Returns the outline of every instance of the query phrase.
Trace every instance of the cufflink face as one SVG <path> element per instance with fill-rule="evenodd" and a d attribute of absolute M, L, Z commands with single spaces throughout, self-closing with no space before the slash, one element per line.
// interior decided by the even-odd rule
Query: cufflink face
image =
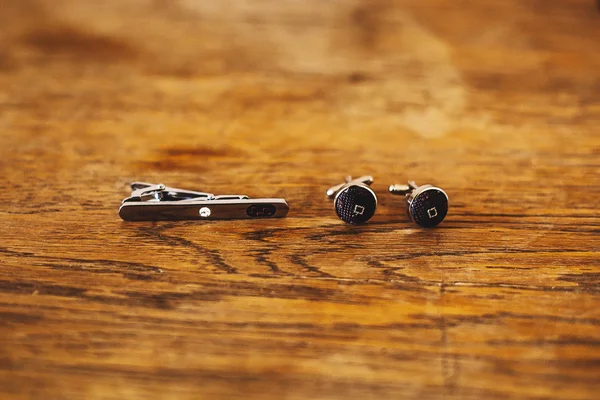
<path fill-rule="evenodd" d="M 408 208 L 408 213 L 412 221 L 425 228 L 434 228 L 443 221 L 448 212 L 448 196 L 442 189 L 428 184 L 419 187 L 414 181 L 409 181 L 408 185 L 400 184 L 393 184 L 388 188 L 389 192 L 395 195 L 402 195 L 406 196 Z"/>
<path fill-rule="evenodd" d="M 364 185 L 360 184 L 354 184 L 340 190 L 337 194 L 334 200 L 334 204 L 337 215 L 342 220 L 348 223 L 355 225 L 361 224 L 367 222 L 375 213 L 377 203 L 377 199 L 375 193 L 371 189 Z"/>
<path fill-rule="evenodd" d="M 409 202 L 408 211 L 412 220 L 420 226 L 426 228 L 433 228 L 443 221 L 447 214 L 448 210 L 448 197 L 444 191 L 436 187 L 428 187 L 415 193 L 413 198 Z"/>

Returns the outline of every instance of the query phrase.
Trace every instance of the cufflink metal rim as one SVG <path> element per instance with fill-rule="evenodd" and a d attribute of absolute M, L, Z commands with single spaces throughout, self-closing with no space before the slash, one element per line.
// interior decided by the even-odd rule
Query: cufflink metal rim
<path fill-rule="evenodd" d="M 410 219 L 421 227 L 428 228 L 433 228 L 439 225 L 445 218 L 448 212 L 449 200 L 448 196 L 444 190 L 438 187 L 428 184 L 419 186 L 413 181 L 409 181 L 407 185 L 403 184 L 391 184 L 388 189 L 391 194 L 396 195 L 405 195 L 407 202 L 407 209 Z M 429 220 L 424 220 L 417 216 L 417 212 L 413 206 L 418 203 L 419 197 L 429 192 L 433 195 L 441 195 L 444 203 L 435 206 L 426 210 Z M 444 208 L 437 210 L 440 205 Z"/>
<path fill-rule="evenodd" d="M 339 184 L 330 188 L 326 192 L 328 198 L 333 199 L 334 208 L 338 217 L 345 222 L 354 225 L 359 225 L 364 223 L 371 219 L 375 213 L 377 206 L 377 197 L 374 191 L 369 187 L 374 181 L 372 176 L 367 175 L 354 179 L 350 176 L 347 176 L 344 183 Z M 372 212 L 364 218 L 359 217 L 364 216 L 364 212 L 370 212 L 365 205 L 355 204 L 351 216 L 344 215 L 340 213 L 340 201 L 340 197 L 353 188 L 359 188 L 365 192 L 365 194 L 372 196 L 373 205 L 372 206 Z"/>

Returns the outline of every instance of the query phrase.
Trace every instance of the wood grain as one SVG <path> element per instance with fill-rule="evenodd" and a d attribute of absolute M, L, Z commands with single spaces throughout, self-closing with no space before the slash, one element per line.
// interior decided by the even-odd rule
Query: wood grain
<path fill-rule="evenodd" d="M 600 390 L 600 79 L 600 16 L 594 0 L 501 0 L 453 2 L 436 0 L 162 1 L 1 0 L 0 5 L 0 167 L 2 189 L 0 259 L 0 397 L 4 399 L 193 399 L 257 398 L 262 399 L 596 399 Z M 127 223 L 118 219 L 117 208 L 134 179 L 220 193 L 245 193 L 253 197 L 285 196 L 291 207 L 283 220 L 146 223 Z M 373 174 L 380 203 L 375 217 L 363 227 L 348 226 L 338 220 L 323 191 L 348 175 Z M 439 185 L 450 195 L 450 214 L 437 230 L 423 230 L 408 221 L 400 199 L 386 194 L 387 185 L 409 180 Z"/>

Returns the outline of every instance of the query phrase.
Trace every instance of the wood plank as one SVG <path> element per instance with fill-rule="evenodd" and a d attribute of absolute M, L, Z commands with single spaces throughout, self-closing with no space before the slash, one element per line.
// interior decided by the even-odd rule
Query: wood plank
<path fill-rule="evenodd" d="M 360 399 L 595 399 L 600 391 L 600 133 L 600 14 L 592 0 L 450 2 L 437 0 L 235 1 L 152 1 L 0 0 L 0 188 L 4 194 L 0 211 L 0 397 L 8 399 L 49 398 L 132 399 L 161 398 Z M 278 220 L 130 223 L 119 220 L 117 210 L 129 182 L 138 180 L 219 193 L 245 193 L 253 197 L 285 197 L 290 205 L 289 217 Z M 409 221 L 400 198 L 386 194 L 387 185 L 409 180 L 441 186 L 450 196 L 450 213 L 439 228 L 424 231 Z M 379 203 L 375 217 L 364 226 L 348 226 L 338 219 L 324 191 L 348 175 L 373 174 Z"/>

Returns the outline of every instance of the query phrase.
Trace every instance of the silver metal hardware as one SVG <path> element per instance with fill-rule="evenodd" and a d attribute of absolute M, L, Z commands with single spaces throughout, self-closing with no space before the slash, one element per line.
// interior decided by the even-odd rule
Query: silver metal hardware
<path fill-rule="evenodd" d="M 251 199 L 245 195 L 223 195 L 215 196 L 215 194 L 168 187 L 163 184 L 154 184 L 134 181 L 131 185 L 132 191 L 131 196 L 123 200 L 118 212 L 122 219 L 129 221 L 187 220 L 249 219 L 260 218 L 275 218 L 287 216 L 289 207 L 284 198 L 267 198 Z"/>

